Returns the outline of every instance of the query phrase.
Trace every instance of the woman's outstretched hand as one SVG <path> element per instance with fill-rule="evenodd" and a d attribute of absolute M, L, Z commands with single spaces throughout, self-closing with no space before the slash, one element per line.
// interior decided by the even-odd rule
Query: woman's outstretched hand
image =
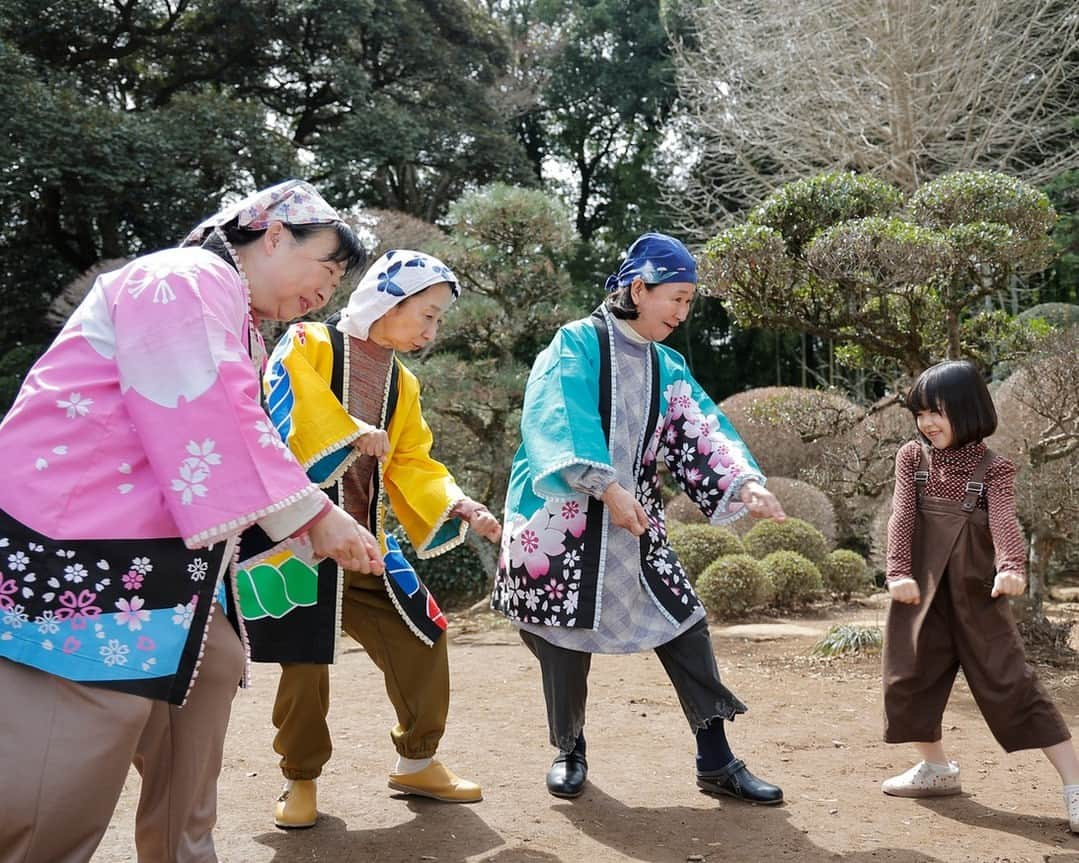
<path fill-rule="evenodd" d="M 742 486 L 739 497 L 746 506 L 751 516 L 755 518 L 772 518 L 779 522 L 785 520 L 786 515 L 781 505 L 775 496 L 757 481 L 751 479 Z"/>
<path fill-rule="evenodd" d="M 600 498 L 607 508 L 611 523 L 627 530 L 635 536 L 642 536 L 648 528 L 648 517 L 643 507 L 633 494 L 616 482 L 610 484 Z"/>
<path fill-rule="evenodd" d="M 502 527 L 498 521 L 483 504 L 468 498 L 456 503 L 452 513 L 456 516 L 465 520 L 471 529 L 492 543 L 498 543 L 501 537 Z"/>

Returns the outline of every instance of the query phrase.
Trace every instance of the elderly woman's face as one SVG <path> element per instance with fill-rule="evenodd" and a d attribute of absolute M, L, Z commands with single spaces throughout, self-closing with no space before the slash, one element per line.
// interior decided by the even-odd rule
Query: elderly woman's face
<path fill-rule="evenodd" d="M 689 282 L 672 282 L 656 284 L 650 290 L 639 278 L 634 280 L 630 288 L 631 296 L 635 303 L 639 314 L 638 318 L 628 322 L 639 334 L 653 341 L 663 341 L 688 317 L 697 285 Z"/>
<path fill-rule="evenodd" d="M 371 325 L 369 338 L 377 344 L 403 352 L 419 350 L 435 339 L 444 315 L 455 299 L 449 283 L 442 282 L 430 286 L 400 302 Z"/>
<path fill-rule="evenodd" d="M 258 266 L 248 267 L 253 306 L 258 317 L 284 321 L 292 320 L 323 308 L 330 300 L 345 271 L 345 263 L 329 260 L 337 252 L 339 241 L 335 229 L 315 232 L 302 242 L 298 241 L 285 226 L 278 222 L 272 224 L 259 241 L 263 255 L 259 255 Z"/>

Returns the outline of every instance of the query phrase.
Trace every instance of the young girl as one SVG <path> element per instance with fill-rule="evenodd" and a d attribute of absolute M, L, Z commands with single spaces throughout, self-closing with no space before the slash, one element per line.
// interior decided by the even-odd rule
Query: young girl
<path fill-rule="evenodd" d="M 920 376 L 907 397 L 907 407 L 914 415 L 921 440 L 908 442 L 897 452 L 895 491 L 887 551 L 887 586 L 893 600 L 887 617 L 884 659 L 885 741 L 891 743 L 911 742 L 923 760 L 909 770 L 882 783 L 884 794 L 905 797 L 945 796 L 961 792 L 959 765 L 946 759 L 940 721 L 959 667 L 991 731 L 1006 752 L 1040 747 L 1061 776 L 1071 830 L 1079 833 L 1079 764 L 1066 724 L 1025 659 L 1022 643 L 1005 596 L 1021 595 L 1025 588 L 1025 545 L 1016 517 L 1014 495 L 1015 465 L 990 451 L 982 440 L 994 432 L 998 420 L 988 389 L 973 364 L 950 360 L 931 367 Z"/>

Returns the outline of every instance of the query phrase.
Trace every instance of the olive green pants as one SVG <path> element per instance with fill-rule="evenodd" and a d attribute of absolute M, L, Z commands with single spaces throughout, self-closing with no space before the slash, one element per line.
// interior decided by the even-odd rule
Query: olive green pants
<path fill-rule="evenodd" d="M 449 703 L 449 677 L 446 635 L 429 648 L 415 636 L 397 611 L 380 576 L 346 573 L 347 587 L 343 595 L 342 624 L 345 633 L 360 643 L 384 676 L 386 691 L 396 712 L 397 724 L 391 729 L 391 739 L 399 755 L 417 760 L 433 756 L 445 729 Z M 286 779 L 302 780 L 317 778 L 333 752 L 327 717 L 329 706 L 329 666 L 312 664 L 283 664 L 272 716 L 277 731 L 273 749 L 281 756 L 280 765 Z"/>

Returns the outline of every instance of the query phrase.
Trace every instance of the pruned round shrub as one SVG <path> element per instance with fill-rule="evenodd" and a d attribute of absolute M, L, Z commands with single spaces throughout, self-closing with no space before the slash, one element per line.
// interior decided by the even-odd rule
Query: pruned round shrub
<path fill-rule="evenodd" d="M 707 524 L 708 520 L 688 495 L 682 492 L 674 496 L 665 506 L 665 512 L 668 523 L 687 524 Z"/>
<path fill-rule="evenodd" d="M 744 553 L 745 550 L 740 539 L 726 528 L 705 524 L 701 525 L 684 525 L 673 527 L 669 534 L 669 541 L 691 582 L 695 584 L 699 576 L 710 563 L 725 555 Z"/>
<path fill-rule="evenodd" d="M 734 394 L 718 405 L 745 442 L 765 475 L 795 477 L 818 461 L 818 445 L 804 441 L 801 434 L 809 432 L 816 438 L 825 430 L 845 425 L 856 408 L 850 401 L 837 393 L 796 387 L 762 387 Z"/>
<path fill-rule="evenodd" d="M 828 496 L 818 488 L 801 480 L 774 476 L 767 479 L 767 487 L 776 497 L 782 506 L 787 516 L 802 519 L 820 530 L 829 546 L 834 545 L 837 535 L 837 521 L 835 508 Z M 756 519 L 746 517 L 732 523 L 731 529 L 740 535 L 744 535 L 758 523 Z"/>
<path fill-rule="evenodd" d="M 745 553 L 725 555 L 714 561 L 706 567 L 697 580 L 696 591 L 706 608 L 720 618 L 729 619 L 737 618 L 769 602 L 772 597 L 772 583 L 762 563 Z"/>
<path fill-rule="evenodd" d="M 853 594 L 868 590 L 873 584 L 866 560 L 856 552 L 848 549 L 836 549 L 825 556 L 819 567 L 823 578 L 825 587 L 832 592 L 846 598 Z"/>
<path fill-rule="evenodd" d="M 823 591 L 823 578 L 819 569 L 812 561 L 797 552 L 781 550 L 768 554 L 761 560 L 761 564 L 771 580 L 773 588 L 772 602 L 776 607 L 788 609 L 803 606 L 820 597 Z"/>
<path fill-rule="evenodd" d="M 828 551 L 828 545 L 822 533 L 806 521 L 796 518 L 788 518 L 783 521 L 763 520 L 758 523 L 744 536 L 743 541 L 746 552 L 759 559 L 773 552 L 782 550 L 796 552 L 816 564 L 823 560 Z"/>
<path fill-rule="evenodd" d="M 1020 313 L 1017 317 L 1020 321 L 1028 322 L 1037 320 L 1043 321 L 1050 326 L 1057 329 L 1062 329 L 1079 323 L 1079 305 L 1071 303 L 1049 302 L 1033 306 Z"/>

